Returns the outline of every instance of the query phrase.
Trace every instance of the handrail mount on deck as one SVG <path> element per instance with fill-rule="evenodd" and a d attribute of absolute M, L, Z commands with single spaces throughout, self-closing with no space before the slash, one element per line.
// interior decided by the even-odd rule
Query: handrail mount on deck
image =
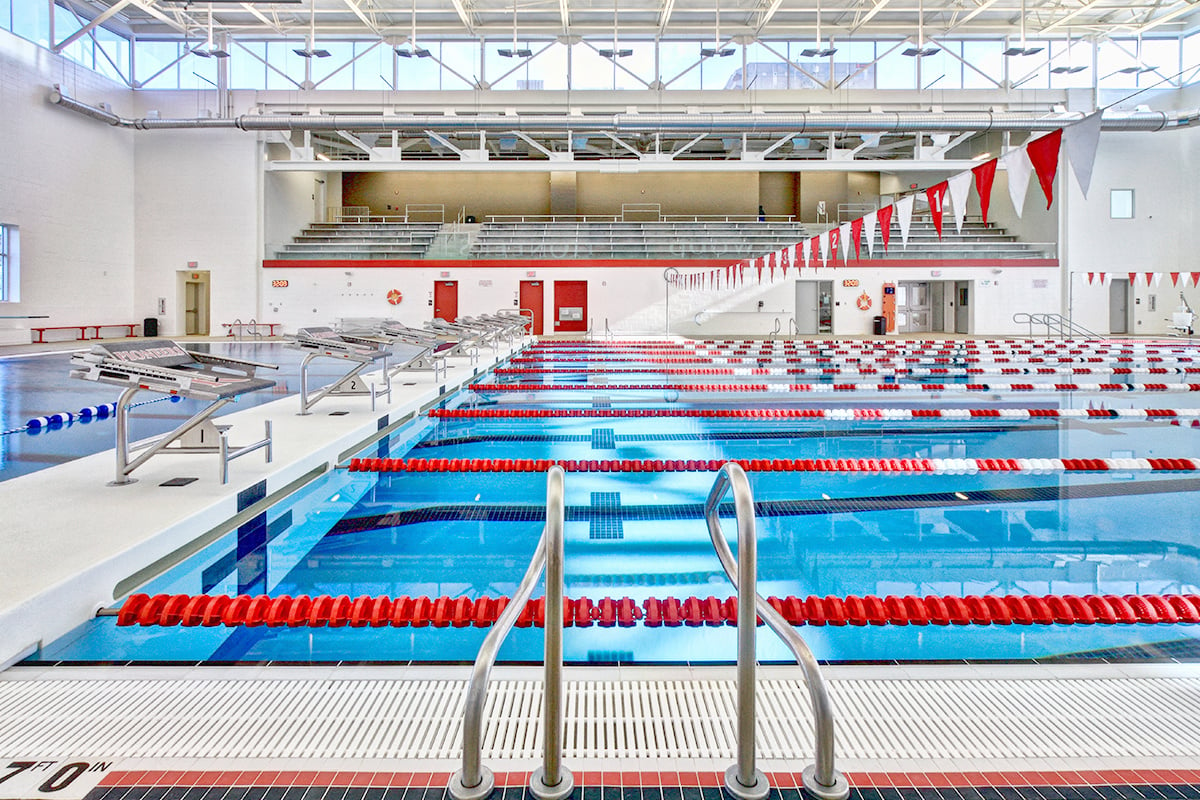
<path fill-rule="evenodd" d="M 453 800 L 485 800 L 495 788 L 494 774 L 481 763 L 483 719 L 489 675 L 500 647 L 528 602 L 544 566 L 546 573 L 545 609 L 543 711 L 544 748 L 542 766 L 531 774 L 529 791 L 537 800 L 564 800 L 574 789 L 573 775 L 561 763 L 562 741 L 562 664 L 564 525 L 564 472 L 560 466 L 552 466 L 547 475 L 546 524 L 531 561 L 513 597 L 491 628 L 474 663 L 466 698 L 463 729 L 462 767 L 451 776 L 448 791 Z"/>
<path fill-rule="evenodd" d="M 719 471 L 705 505 L 705 516 L 711 539 L 725 572 L 737 588 L 738 661 L 737 666 L 737 762 L 725 772 L 725 791 L 738 800 L 763 800 L 771 791 L 766 776 L 755 767 L 756 681 L 756 617 L 760 616 L 792 651 L 804 674 L 814 714 L 816 751 L 815 763 L 802 770 L 802 787 L 817 800 L 843 800 L 849 796 L 848 780 L 834 766 L 834 728 L 832 707 L 818 663 L 804 641 L 778 612 L 756 592 L 756 529 L 753 497 L 745 471 L 736 463 L 726 463 Z M 736 562 L 720 527 L 719 504 L 731 488 L 733 493 L 737 525 L 738 558 Z"/>

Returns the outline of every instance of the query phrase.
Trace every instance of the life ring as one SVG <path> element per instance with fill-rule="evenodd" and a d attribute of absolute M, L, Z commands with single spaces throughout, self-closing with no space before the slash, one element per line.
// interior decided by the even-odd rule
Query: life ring
<path fill-rule="evenodd" d="M 397 305 L 402 302 L 403 296 L 401 292 L 396 289 L 391 289 L 387 295 L 387 302 L 392 305 Z"/>
<path fill-rule="evenodd" d="M 856 304 L 859 310 L 865 311 L 870 309 L 872 305 L 872 301 L 868 294 L 865 291 L 859 295 L 856 301 Z"/>

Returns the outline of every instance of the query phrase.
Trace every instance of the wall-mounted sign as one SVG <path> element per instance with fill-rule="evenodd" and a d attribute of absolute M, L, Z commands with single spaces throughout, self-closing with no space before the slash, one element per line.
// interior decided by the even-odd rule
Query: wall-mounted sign
<path fill-rule="evenodd" d="M 931 270 L 930 274 L 932 278 L 933 277 L 939 277 L 943 274 L 941 270 Z"/>
<path fill-rule="evenodd" d="M 451 273 L 448 271 L 444 271 L 440 273 L 440 277 L 443 278 L 449 278 Z"/>
<path fill-rule="evenodd" d="M 526 273 L 526 277 L 528 278 L 532 278 L 536 277 L 536 271 L 527 271 Z"/>
<path fill-rule="evenodd" d="M 1033 279 L 1033 288 L 1043 289 L 1048 287 L 1049 284 L 1048 279 Z"/>
<path fill-rule="evenodd" d="M 842 281 L 842 286 L 846 288 L 854 288 L 860 286 L 859 280 L 855 279 L 846 279 Z"/>
<path fill-rule="evenodd" d="M 490 287 L 493 285 L 493 281 L 489 279 L 483 279 L 479 281 L 479 287 Z"/>
<path fill-rule="evenodd" d="M 271 284 L 272 288 L 287 288 L 290 282 L 286 279 L 278 279 L 274 280 L 273 279 Z"/>

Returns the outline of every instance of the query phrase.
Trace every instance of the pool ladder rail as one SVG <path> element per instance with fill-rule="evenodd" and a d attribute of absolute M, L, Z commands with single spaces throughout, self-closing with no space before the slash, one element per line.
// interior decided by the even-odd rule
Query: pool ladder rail
<path fill-rule="evenodd" d="M 489 632 L 474 663 L 466 697 L 463 730 L 462 767 L 451 776 L 447 791 L 454 800 L 483 800 L 493 793 L 495 782 L 493 772 L 481 763 L 483 716 L 490 672 L 500 647 L 528 601 L 544 567 L 546 574 L 544 655 L 543 735 L 544 739 L 542 766 L 531 774 L 529 792 L 539 800 L 564 800 L 574 789 L 574 777 L 561 763 L 562 741 L 562 658 L 564 529 L 565 525 L 564 470 L 557 465 L 547 471 L 546 523 L 531 561 L 514 595 Z"/>
<path fill-rule="evenodd" d="M 767 778 L 755 764 L 756 688 L 756 617 L 761 617 L 786 643 L 802 668 L 814 713 L 816 750 L 815 763 L 802 770 L 803 789 L 819 800 L 845 800 L 849 795 L 848 781 L 835 767 L 833 710 L 819 666 L 803 639 L 779 612 L 757 593 L 756 526 L 752 492 L 744 470 L 734 462 L 721 466 L 705 505 L 705 516 L 711 540 L 727 575 L 736 586 L 738 607 L 737 726 L 737 762 L 725 772 L 725 791 L 736 800 L 766 800 L 771 789 Z M 556 464 L 548 471 L 546 524 L 527 570 L 513 597 L 488 634 L 475 661 L 467 693 L 463 730 L 462 768 L 452 775 L 447 791 L 454 800 L 485 800 L 496 788 L 492 772 L 481 764 L 483 716 L 489 675 L 499 649 L 529 599 L 544 567 L 546 572 L 543 725 L 544 737 L 543 764 L 530 776 L 530 793 L 539 800 L 563 800 L 574 789 L 573 775 L 562 764 L 562 690 L 564 470 Z M 737 523 L 738 557 L 736 561 L 725 539 L 718 517 L 721 501 L 732 490 Z"/>

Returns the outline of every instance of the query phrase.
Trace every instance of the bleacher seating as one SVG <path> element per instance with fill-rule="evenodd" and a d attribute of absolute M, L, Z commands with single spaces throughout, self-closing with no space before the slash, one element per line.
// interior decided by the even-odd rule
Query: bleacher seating
<path fill-rule="evenodd" d="M 766 253 L 793 243 L 806 235 L 802 224 L 789 221 L 721 220 L 677 221 L 505 221 L 489 220 L 482 225 L 470 251 L 474 258 L 670 258 L 674 259 L 727 257 L 734 258 L 745 253 Z"/>
<path fill-rule="evenodd" d="M 422 259 L 442 226 L 436 222 L 370 221 L 356 222 L 329 222 L 313 223 L 277 252 L 278 259 Z"/>
<path fill-rule="evenodd" d="M 931 218 L 926 215 L 913 215 L 907 245 L 903 247 L 898 227 L 893 220 L 887 252 L 883 249 L 879 231 L 876 230 L 873 259 L 1017 259 L 1054 258 L 1057 249 L 1055 244 L 1020 241 L 1004 229 L 990 223 L 986 225 L 978 218 L 966 218 L 960 234 L 956 228 L 952 215 L 946 213 L 942 222 L 942 235 L 939 239 Z M 861 246 L 862 258 L 869 257 L 865 240 Z"/>

